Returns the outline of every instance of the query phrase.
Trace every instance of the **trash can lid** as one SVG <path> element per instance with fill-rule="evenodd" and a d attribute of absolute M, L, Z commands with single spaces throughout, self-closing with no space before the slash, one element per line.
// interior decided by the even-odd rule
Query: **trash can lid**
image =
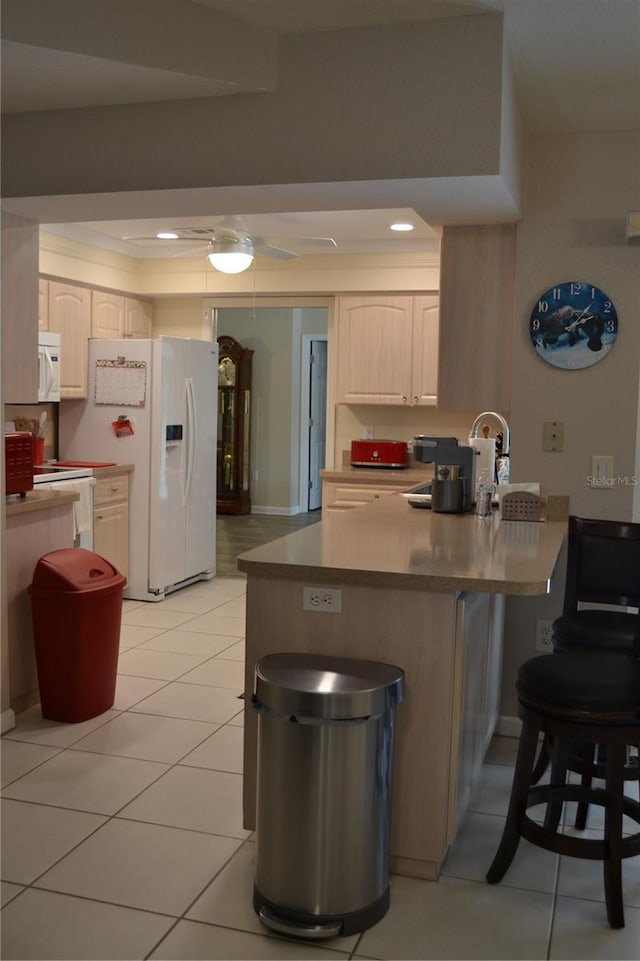
<path fill-rule="evenodd" d="M 37 562 L 29 592 L 81 592 L 102 590 L 125 585 L 126 579 L 112 564 L 98 554 L 83 548 L 62 548 L 43 555 Z"/>
<path fill-rule="evenodd" d="M 275 653 L 263 657 L 256 665 L 254 693 L 257 700 L 266 707 L 281 714 L 331 719 L 360 718 L 384 713 L 402 700 L 404 672 L 393 665 L 361 659 L 302 653 Z"/>

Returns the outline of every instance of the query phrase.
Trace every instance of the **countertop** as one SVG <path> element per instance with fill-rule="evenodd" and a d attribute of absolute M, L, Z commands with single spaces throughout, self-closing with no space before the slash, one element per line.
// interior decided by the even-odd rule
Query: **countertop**
<path fill-rule="evenodd" d="M 403 469 L 353 467 L 347 463 L 339 467 L 322 469 L 319 473 L 322 480 L 337 482 L 351 482 L 360 481 L 366 484 L 375 483 L 382 485 L 391 485 L 406 484 L 406 489 L 431 479 L 433 472 L 433 464 L 413 465 Z"/>
<path fill-rule="evenodd" d="M 292 579 L 301 578 L 328 583 L 346 583 L 434 591 L 467 591 L 522 595 L 548 594 L 549 585 L 567 529 L 566 521 L 527 522 L 502 520 L 496 509 L 490 518 L 478 518 L 473 514 L 447 514 L 411 507 L 399 493 L 390 495 L 358 508 L 329 516 L 320 522 L 242 554 L 238 559 L 238 569 L 252 575 Z"/>
<path fill-rule="evenodd" d="M 47 510 L 69 504 L 79 500 L 80 494 L 69 490 L 61 491 L 43 490 L 39 491 L 36 487 L 34 490 L 26 493 L 25 497 L 21 498 L 17 495 L 7 495 L 5 505 L 5 512 L 7 516 Z"/>
<path fill-rule="evenodd" d="M 133 472 L 134 468 L 134 464 L 125 464 L 120 463 L 102 467 L 92 467 L 91 470 L 93 476 L 97 478 L 110 476 Z M 63 460 L 59 463 L 65 463 Z"/>
<path fill-rule="evenodd" d="M 38 490 L 37 484 L 32 491 L 28 492 L 24 498 L 20 498 L 19 495 L 8 495 L 5 500 L 5 511 L 8 516 L 46 510 L 79 500 L 79 494 L 72 491 Z M 133 464 L 117 464 L 112 466 L 92 468 L 92 475 L 97 478 L 119 475 L 123 473 L 130 473 L 135 469 Z"/>

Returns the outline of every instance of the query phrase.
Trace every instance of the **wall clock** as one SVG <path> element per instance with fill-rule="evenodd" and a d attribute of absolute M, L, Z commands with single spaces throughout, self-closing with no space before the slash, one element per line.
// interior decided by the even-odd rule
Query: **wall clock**
<path fill-rule="evenodd" d="M 586 282 L 569 281 L 561 283 L 545 291 L 538 299 L 530 317 L 529 330 L 532 343 L 536 352 L 542 359 L 556 367 L 569 370 L 590 367 L 604 358 L 615 342 L 618 331 L 617 313 L 611 298 L 597 286 Z"/>

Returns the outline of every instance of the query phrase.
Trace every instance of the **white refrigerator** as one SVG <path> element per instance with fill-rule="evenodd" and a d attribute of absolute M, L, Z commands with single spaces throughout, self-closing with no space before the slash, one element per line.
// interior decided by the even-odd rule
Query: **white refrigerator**
<path fill-rule="evenodd" d="M 215 576 L 216 532 L 216 462 L 218 343 L 165 336 L 153 339 L 90 339 L 88 354 L 89 372 L 88 401 L 61 404 L 59 447 L 61 460 L 92 460 L 134 465 L 130 478 L 129 543 L 129 575 L 124 597 L 157 602 L 170 592 L 195 581 Z"/>

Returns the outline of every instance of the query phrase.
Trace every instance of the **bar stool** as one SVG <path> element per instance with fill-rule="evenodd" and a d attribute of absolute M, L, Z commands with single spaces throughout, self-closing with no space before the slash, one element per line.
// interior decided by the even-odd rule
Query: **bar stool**
<path fill-rule="evenodd" d="M 583 653 L 591 651 L 612 651 L 640 656 L 640 524 L 572 516 L 568 519 L 568 546 L 566 576 L 562 615 L 552 622 L 553 651 L 568 653 Z M 594 744 L 589 750 L 577 745 L 568 762 L 569 769 L 582 774 L 584 785 L 589 785 L 594 777 L 604 777 L 605 751 Z M 533 776 L 533 783 L 537 783 L 547 768 L 552 754 L 552 744 L 548 736 L 543 741 Z M 624 772 L 625 780 L 640 780 L 640 771 L 637 756 L 630 756 Z M 585 829 L 589 805 L 579 803 L 574 826 L 579 829 Z M 608 604 L 608 610 L 580 607 L 585 604 Z M 628 611 L 629 607 L 638 609 L 635 613 Z"/>
<path fill-rule="evenodd" d="M 517 681 L 518 713 L 523 722 L 506 823 L 498 850 L 486 876 L 487 882 L 494 884 L 502 879 L 514 858 L 521 836 L 536 845 L 563 855 L 603 861 L 605 901 L 609 923 L 613 928 L 624 927 L 621 860 L 640 854 L 640 831 L 628 836 L 622 834 L 623 814 L 640 824 L 640 803 L 624 795 L 624 771 L 627 745 L 640 741 L 640 658 L 623 654 L 594 652 L 586 654 L 550 654 L 533 657 L 520 667 Z M 569 754 L 574 743 L 606 746 L 606 766 L 604 788 L 566 783 Z M 604 840 L 588 839 L 559 833 L 563 804 L 570 801 L 603 806 L 605 811 Z M 533 786 L 532 781 L 539 733 L 554 739 L 550 784 Z M 527 813 L 528 808 L 540 804 L 547 805 L 543 824 L 536 823 Z"/>
<path fill-rule="evenodd" d="M 640 613 L 630 613 L 627 608 L 640 608 L 640 524 L 598 519 L 588 519 L 570 516 L 568 523 L 568 545 L 566 578 L 562 615 L 554 620 L 552 626 L 553 645 L 556 652 L 583 652 L 587 650 L 609 650 L 627 654 L 640 654 Z M 605 604 L 619 609 L 606 610 L 580 607 L 581 604 Z"/>

